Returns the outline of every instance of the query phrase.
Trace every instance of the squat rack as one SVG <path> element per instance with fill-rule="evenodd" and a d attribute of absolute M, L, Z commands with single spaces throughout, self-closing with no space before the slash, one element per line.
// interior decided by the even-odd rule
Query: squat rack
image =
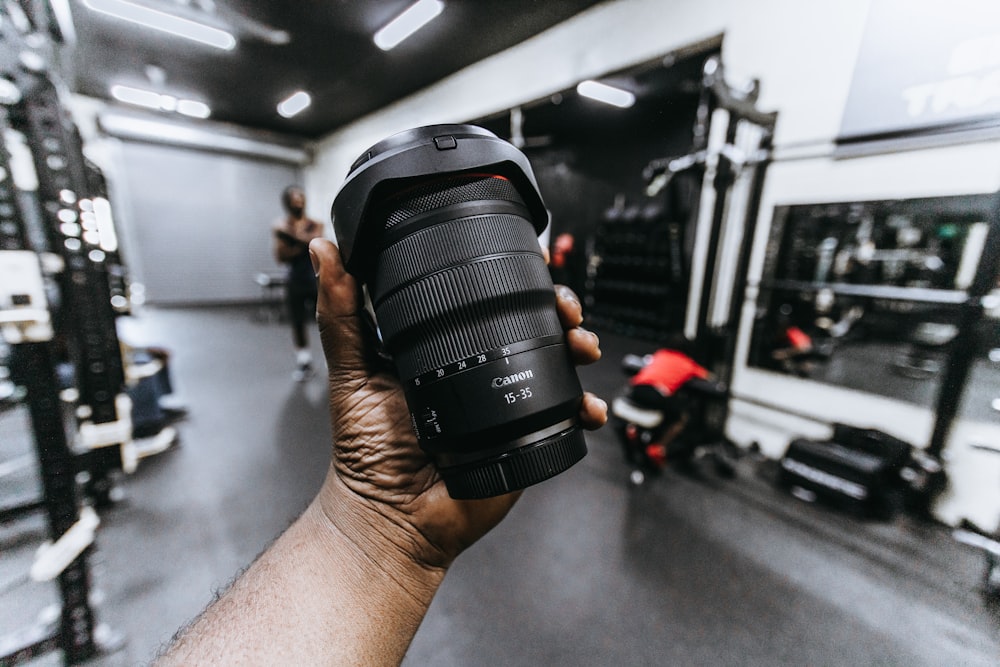
<path fill-rule="evenodd" d="M 121 463 L 130 438 L 127 404 L 122 401 L 124 375 L 111 298 L 121 267 L 117 253 L 102 246 L 91 196 L 103 195 L 101 174 L 84 159 L 80 134 L 60 100 L 61 84 L 52 67 L 53 38 L 58 36 L 44 3 L 29 3 L 30 17 L 15 3 L 0 6 L 0 136 L 12 130 L 25 135 L 37 178 L 43 244 L 33 243 L 29 220 L 14 181 L 10 154 L 4 141 L 0 140 L 0 260 L 24 270 L 9 274 L 13 283 L 0 293 L 0 327 L 13 349 L 11 368 L 15 381 L 24 386 L 43 487 L 43 500 L 3 510 L 5 521 L 34 510 L 44 510 L 53 544 L 44 546 L 32 569 L 35 579 L 57 578 L 61 601 L 58 625 L 40 625 L 0 640 L 0 666 L 17 664 L 61 648 L 66 665 L 85 662 L 111 646 L 100 640 L 90 599 L 91 583 L 89 556 L 98 519 L 90 507 L 82 507 L 77 476 L 82 469 L 90 474 L 92 489 Z M 92 435 L 83 454 L 75 453 L 67 436 L 67 421 L 55 365 L 68 357 L 77 368 L 77 418 L 88 420 Z M 45 284 L 48 275 L 58 287 L 58 308 L 49 307 Z"/>

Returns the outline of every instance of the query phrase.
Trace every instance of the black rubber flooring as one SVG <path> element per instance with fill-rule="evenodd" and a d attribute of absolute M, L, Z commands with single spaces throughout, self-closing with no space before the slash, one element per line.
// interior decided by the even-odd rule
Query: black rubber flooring
<path fill-rule="evenodd" d="M 978 596 L 983 564 L 980 555 L 952 542 L 944 528 L 910 521 L 865 522 L 783 496 L 768 483 L 767 467 L 744 459 L 734 481 L 719 480 L 709 471 L 682 474 L 670 471 L 637 490 L 627 486 L 627 470 L 609 428 L 589 436 L 590 455 L 567 473 L 529 490 L 503 524 L 459 559 L 446 579 L 406 658 L 405 665 L 1000 665 L 1000 619 Z M 287 526 L 315 493 L 327 469 L 329 441 L 323 374 L 304 384 L 293 383 L 290 335 L 283 323 L 259 323 L 248 309 L 145 310 L 139 324 L 149 343 L 165 344 L 175 352 L 175 381 L 192 412 L 179 426 L 182 446 L 142 462 L 138 471 L 121 482 L 126 498 L 103 515 L 93 562 L 99 619 L 128 639 L 124 649 L 93 662 L 98 665 L 141 665 Z M 57 597 L 54 586 L 22 580 L 46 528 L 39 516 L 0 526 L 0 637 L 29 623 Z M 586 387 L 608 398 L 624 383 L 618 364 L 623 353 L 647 351 L 625 338 L 604 335 L 605 360 L 580 372 Z M 32 452 L 25 416 L 19 407 L 0 414 L 0 465 Z M 30 464 L 0 478 L 0 504 L 36 491 L 37 480 Z M 60 664 L 52 653 L 34 664 Z"/>

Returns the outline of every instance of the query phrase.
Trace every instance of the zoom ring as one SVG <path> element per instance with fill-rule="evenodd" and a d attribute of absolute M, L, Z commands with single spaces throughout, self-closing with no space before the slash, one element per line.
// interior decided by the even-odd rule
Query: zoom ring
<path fill-rule="evenodd" d="M 486 352 L 515 342 L 562 334 L 555 308 L 555 297 L 544 261 L 540 256 L 528 254 L 503 256 L 466 264 L 432 274 L 401 289 L 376 305 L 376 313 L 387 348 L 393 354 L 402 376 L 408 379 L 475 354 Z"/>
<path fill-rule="evenodd" d="M 524 218 L 508 214 L 489 214 L 457 219 L 422 229 L 407 236 L 386 249 L 380 255 L 372 286 L 373 297 L 377 303 L 388 293 L 422 276 L 481 257 L 516 252 L 535 252 L 541 256 L 541 250 L 532 225 Z"/>

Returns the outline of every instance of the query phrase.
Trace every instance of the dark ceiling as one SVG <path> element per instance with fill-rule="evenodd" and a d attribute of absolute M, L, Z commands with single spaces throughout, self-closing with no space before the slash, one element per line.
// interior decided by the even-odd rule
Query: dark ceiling
<path fill-rule="evenodd" d="M 521 105 L 521 130 L 525 149 L 606 144 L 632 141 L 635 136 L 657 137 L 664 133 L 664 128 L 680 122 L 688 132 L 693 121 L 689 117 L 697 107 L 702 90 L 703 67 L 707 58 L 720 54 L 722 36 L 708 39 L 676 52 L 603 75 L 599 81 L 633 92 L 637 100 L 632 108 L 620 109 L 581 96 L 571 87 Z M 508 109 L 486 117 L 469 120 L 504 137 L 510 137 L 512 130 L 511 114 Z"/>
<path fill-rule="evenodd" d="M 70 0 L 78 42 L 71 60 L 71 85 L 77 93 L 108 100 L 110 86 L 116 83 L 206 102 L 212 110 L 212 119 L 307 138 L 319 137 L 425 87 L 469 65 L 516 44 L 597 4 L 600 0 L 506 0 L 502 2 L 447 0 L 442 15 L 391 51 L 383 52 L 371 40 L 375 31 L 407 7 L 413 0 L 134 0 L 145 5 L 187 15 L 214 8 L 210 20 L 233 26 L 239 44 L 231 51 L 218 50 L 94 12 L 80 0 Z M 292 119 L 282 118 L 276 111 L 277 103 L 299 88 L 311 92 L 312 106 Z M 286 44 L 275 43 L 276 31 L 285 31 L 290 39 Z"/>

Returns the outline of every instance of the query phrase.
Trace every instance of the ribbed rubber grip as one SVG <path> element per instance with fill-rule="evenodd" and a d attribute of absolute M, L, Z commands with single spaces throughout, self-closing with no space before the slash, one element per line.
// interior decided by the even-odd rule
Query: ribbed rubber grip
<path fill-rule="evenodd" d="M 504 256 L 453 267 L 407 285 L 376 306 L 376 314 L 387 348 L 395 357 L 401 376 L 408 379 L 464 358 L 516 342 L 561 334 L 562 330 L 555 308 L 555 298 L 545 264 L 540 256 L 529 254 Z"/>
<path fill-rule="evenodd" d="M 465 467 L 445 468 L 439 469 L 452 499 L 487 498 L 525 488 L 550 478 L 567 469 L 585 456 L 587 452 L 583 431 L 577 427 L 541 441 Z"/>
<path fill-rule="evenodd" d="M 372 297 L 376 304 L 388 293 L 422 276 L 479 258 L 508 253 L 536 252 L 541 258 L 541 249 L 532 225 L 522 217 L 508 214 L 490 214 L 456 219 L 419 230 L 401 239 L 380 253 L 372 285 Z"/>

